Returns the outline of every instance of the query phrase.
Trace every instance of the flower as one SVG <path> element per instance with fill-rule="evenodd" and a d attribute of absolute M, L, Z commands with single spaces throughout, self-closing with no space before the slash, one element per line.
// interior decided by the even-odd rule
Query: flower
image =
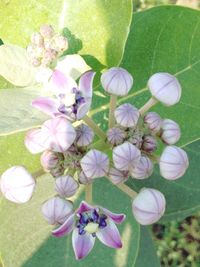
<path fill-rule="evenodd" d="M 176 143 L 180 138 L 181 134 L 179 125 L 174 121 L 169 119 L 164 119 L 162 124 L 161 131 L 161 138 L 163 142 L 169 145 L 172 145 Z"/>
<path fill-rule="evenodd" d="M 72 236 L 72 243 L 75 254 L 76 259 L 79 260 L 85 257 L 89 254 L 93 247 L 95 242 L 96 237 L 105 245 L 109 247 L 116 248 L 121 248 L 122 244 L 119 232 L 115 224 L 115 223 L 120 224 L 124 221 L 126 215 L 122 214 L 116 214 L 104 208 L 100 207 L 94 207 L 83 201 L 76 212 L 67 218 L 65 222 L 58 228 L 52 231 L 52 236 L 60 237 L 68 234 L 73 231 Z"/>
<path fill-rule="evenodd" d="M 149 79 L 148 83 L 148 87 L 153 97 L 167 106 L 171 106 L 179 102 L 181 95 L 181 90 L 182 92 L 181 86 L 179 82 L 176 77 L 168 73 L 157 73 L 153 75 Z"/>
<path fill-rule="evenodd" d="M 60 224 L 64 223 L 67 218 L 73 213 L 73 205 L 70 201 L 63 199 L 59 197 L 53 197 L 45 202 L 42 206 L 42 213 L 47 221 L 48 223 L 53 225 L 56 224 Z"/>
<path fill-rule="evenodd" d="M 114 185 L 115 184 L 119 184 L 125 182 L 129 177 L 129 172 L 127 171 L 121 171 L 113 167 L 109 170 L 108 177 Z"/>
<path fill-rule="evenodd" d="M 85 72 L 80 78 L 79 82 L 79 86 L 77 86 L 76 82 L 70 77 L 66 75 L 59 70 L 55 70 L 52 75 L 50 81 L 50 85 L 49 85 L 54 92 L 56 96 L 55 98 L 51 97 L 40 97 L 36 99 L 32 102 L 32 105 L 52 117 L 62 116 L 66 118 L 71 121 L 79 120 L 84 117 L 89 110 L 91 104 L 92 96 L 92 84 L 95 72 L 91 71 Z"/>
<path fill-rule="evenodd" d="M 24 167 L 20 166 L 13 166 L 4 172 L 1 177 L 0 184 L 1 191 L 5 198 L 11 201 L 19 204 L 22 203 L 29 201 L 32 196 L 35 186 L 35 181 L 33 177 L 28 172 Z"/>
<path fill-rule="evenodd" d="M 143 138 L 142 149 L 147 152 L 150 153 L 154 152 L 157 148 L 157 142 L 156 140 L 153 136 L 149 135 L 145 135 Z"/>
<path fill-rule="evenodd" d="M 132 105 L 127 103 L 126 103 L 124 104 L 123 104 L 116 109 L 114 113 L 115 118 L 118 124 L 124 127 L 135 127 L 137 124 L 140 114 L 138 109 Z"/>
<path fill-rule="evenodd" d="M 182 149 L 176 146 L 167 146 L 162 153 L 159 163 L 160 168 L 160 172 L 163 177 L 168 180 L 174 180 L 179 178 L 184 175 L 189 165 L 188 157 L 187 156 L 186 152 Z"/>
<path fill-rule="evenodd" d="M 138 222 L 143 225 L 147 225 L 152 224 L 158 221 L 163 215 L 165 211 L 166 200 L 165 199 L 164 195 L 159 191 L 154 189 L 146 188 L 142 190 L 141 190 L 134 200 L 133 199 L 132 207 L 132 211 L 134 216 L 137 221 Z"/>
<path fill-rule="evenodd" d="M 154 132 L 154 134 L 159 132 L 162 124 L 162 120 L 160 116 L 160 115 L 155 112 L 148 112 L 144 117 L 144 122 L 151 131 L 153 134 Z"/>
<path fill-rule="evenodd" d="M 92 129 L 88 126 L 84 124 L 82 124 L 77 127 L 76 128 L 76 138 L 75 143 L 76 141 L 77 146 L 86 146 L 92 143 L 94 137 L 94 133 Z"/>
<path fill-rule="evenodd" d="M 152 175 L 153 169 L 153 164 L 151 160 L 146 156 L 141 156 L 141 157 L 138 163 L 135 168 L 132 168 L 131 171 L 131 176 L 136 179 L 143 179 L 147 178 Z"/>
<path fill-rule="evenodd" d="M 66 176 L 61 176 L 56 179 L 55 184 L 55 189 L 58 193 L 60 196 L 65 197 L 70 197 L 74 195 L 77 191 L 79 186 L 77 182 L 74 179 L 74 178 L 68 175 Z"/>
<path fill-rule="evenodd" d="M 123 130 L 119 128 L 115 127 L 114 128 L 110 128 L 107 133 L 107 138 L 110 144 L 114 145 L 118 145 L 122 143 L 126 136 L 126 132 Z"/>
<path fill-rule="evenodd" d="M 109 160 L 106 154 L 94 149 L 92 149 L 81 159 L 80 163 L 83 171 L 85 175 L 89 178 L 96 178 L 104 176 L 108 172 L 109 166 Z"/>
<path fill-rule="evenodd" d="M 101 79 L 101 83 L 105 91 L 106 91 L 111 94 L 119 96 L 123 96 L 127 95 L 131 88 L 133 84 L 133 79 L 131 74 L 126 70 L 120 67 L 112 67 L 102 74 Z"/>
<path fill-rule="evenodd" d="M 126 142 L 122 144 L 117 146 L 113 149 L 113 162 L 115 167 L 120 170 L 124 171 L 128 171 L 136 166 L 139 161 L 141 154 L 140 150 L 135 146 L 128 142 Z"/>

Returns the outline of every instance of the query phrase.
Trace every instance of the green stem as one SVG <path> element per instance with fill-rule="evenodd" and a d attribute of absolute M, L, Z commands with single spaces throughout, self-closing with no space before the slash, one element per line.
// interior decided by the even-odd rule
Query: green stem
<path fill-rule="evenodd" d="M 104 140 L 106 139 L 106 135 L 98 126 L 91 118 L 86 115 L 83 119 L 83 120 L 89 127 L 93 129 L 96 135 L 100 137 L 100 138 Z"/>
<path fill-rule="evenodd" d="M 126 185 L 127 184 L 121 183 L 123 184 L 118 184 L 117 187 L 126 194 L 130 197 L 132 198 L 130 199 L 134 199 L 137 195 L 137 192 L 136 192 Z"/>
<path fill-rule="evenodd" d="M 110 107 L 109 114 L 109 128 L 111 128 L 115 125 L 115 121 L 114 112 L 116 108 L 117 104 L 117 96 L 115 95 L 111 95 L 110 98 L 110 105 L 109 109 Z"/>
<path fill-rule="evenodd" d="M 153 106 L 158 102 L 155 98 L 151 97 L 144 105 L 144 106 L 139 109 L 140 114 L 143 115 Z"/>
<path fill-rule="evenodd" d="M 85 187 L 85 198 L 86 202 L 91 204 L 92 202 L 92 182 L 91 184 L 87 184 Z"/>

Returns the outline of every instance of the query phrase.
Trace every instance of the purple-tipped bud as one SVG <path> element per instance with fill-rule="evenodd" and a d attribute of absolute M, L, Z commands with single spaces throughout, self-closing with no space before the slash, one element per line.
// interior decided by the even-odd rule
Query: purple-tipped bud
<path fill-rule="evenodd" d="M 52 26 L 50 25 L 42 25 L 40 29 L 40 31 L 41 35 L 45 38 L 52 38 L 54 34 L 54 30 Z"/>
<path fill-rule="evenodd" d="M 111 68 L 102 74 L 101 79 L 101 83 L 105 91 L 106 91 L 111 94 L 119 96 L 123 96 L 127 95 L 131 88 L 133 84 L 133 79 L 131 74 L 126 70 L 120 67 L 114 67 L 112 68 Z"/>
<path fill-rule="evenodd" d="M 40 161 L 43 168 L 48 171 L 49 170 L 53 169 L 58 165 L 60 157 L 59 159 L 59 157 L 58 153 L 56 153 L 52 151 L 44 151 L 42 155 L 41 156 Z"/>
<path fill-rule="evenodd" d="M 94 133 L 92 129 L 86 125 L 84 124 L 82 124 L 76 128 L 76 139 L 75 141 L 77 145 L 78 146 L 83 147 L 81 146 L 86 146 L 92 143 L 94 137 Z"/>
<path fill-rule="evenodd" d="M 73 204 L 69 201 L 63 199 L 59 197 L 55 197 L 51 199 L 50 199 L 43 204 L 42 208 L 42 212 L 44 216 L 48 223 L 53 225 L 56 224 L 60 224 L 64 223 L 68 216 L 72 214 L 73 210 Z"/>
<path fill-rule="evenodd" d="M 40 129 L 35 129 L 27 132 L 24 142 L 27 149 L 33 154 L 35 154 L 43 152 L 46 148 L 44 144 L 44 141 L 46 137 L 41 131 Z"/>
<path fill-rule="evenodd" d="M 110 169 L 108 175 L 109 178 L 113 184 L 119 184 L 125 182 L 129 177 L 129 172 L 127 171 L 121 171 L 113 167 L 113 168 Z"/>
<path fill-rule="evenodd" d="M 42 126 L 41 131 L 46 137 L 45 144 L 46 148 L 54 151 L 55 152 L 63 152 L 67 150 L 73 143 L 76 137 L 76 133 L 71 123 L 66 119 L 62 117 L 57 117 L 46 121 Z"/>
<path fill-rule="evenodd" d="M 132 177 L 136 179 L 144 179 L 150 177 L 153 171 L 153 164 L 151 160 L 146 156 L 141 156 L 140 160 L 135 168 L 132 169 L 131 172 L 130 171 Z"/>
<path fill-rule="evenodd" d="M 92 179 L 87 177 L 82 170 L 79 175 L 79 182 L 82 184 L 89 184 L 93 182 L 93 180 Z"/>
<path fill-rule="evenodd" d="M 144 117 L 144 122 L 147 126 L 152 132 L 153 133 L 158 133 L 160 130 L 162 124 L 162 120 L 160 116 L 155 112 L 151 112 L 147 113 Z"/>
<path fill-rule="evenodd" d="M 144 135 L 142 146 L 142 150 L 144 150 L 146 152 L 150 153 L 154 152 L 157 148 L 157 143 L 156 139 L 153 136 L 147 135 L 145 137 Z"/>
<path fill-rule="evenodd" d="M 163 215 L 165 211 L 166 201 L 164 195 L 159 191 L 154 189 L 146 188 L 142 190 L 141 190 L 134 200 L 133 199 L 132 207 L 132 211 L 134 216 L 138 223 L 142 225 L 149 225 L 154 223 L 158 221 Z"/>
<path fill-rule="evenodd" d="M 81 165 L 82 169 L 87 177 L 90 178 L 98 178 L 106 175 L 108 171 L 109 167 L 109 160 L 106 154 L 94 149 L 92 150 L 90 150 L 81 160 Z"/>
<path fill-rule="evenodd" d="M 75 181 L 73 177 L 69 176 L 60 176 L 62 177 L 58 177 L 55 182 L 55 189 L 58 193 L 59 195 L 63 197 L 67 197 L 67 198 L 72 196 L 76 193 L 79 186 L 77 182 Z"/>
<path fill-rule="evenodd" d="M 50 170 L 50 174 L 55 178 L 59 177 L 63 175 L 65 170 L 63 166 L 61 165 L 59 165 L 54 168 Z"/>
<path fill-rule="evenodd" d="M 139 149 L 135 146 L 128 142 L 126 142 L 118 146 L 113 149 L 113 161 L 116 168 L 120 170 L 127 171 L 128 171 L 133 168 L 137 165 L 141 156 L 141 153 Z"/>
<path fill-rule="evenodd" d="M 126 132 L 123 130 L 119 128 L 115 127 L 110 129 L 109 129 L 107 133 L 107 138 L 110 144 L 114 145 L 118 145 L 122 143 L 123 143 L 124 140 L 126 136 Z"/>
<path fill-rule="evenodd" d="M 20 166 L 13 166 L 4 172 L 1 177 L 0 184 L 0 188 L 2 193 L 5 198 L 13 202 L 18 203 L 18 204 L 27 202 L 31 197 L 33 193 L 35 186 L 35 182 L 34 178 L 30 175 L 24 167 Z"/>
<path fill-rule="evenodd" d="M 41 34 L 37 32 L 36 32 L 32 34 L 31 39 L 32 44 L 39 46 L 43 45 L 44 41 L 44 40 Z"/>
<path fill-rule="evenodd" d="M 159 161 L 160 168 L 160 172 L 162 176 L 166 179 L 171 180 L 175 180 L 183 176 L 187 169 L 189 165 L 188 157 L 187 156 L 186 152 L 182 149 L 178 147 L 174 146 L 167 146 L 164 150 L 160 158 L 160 163 Z"/>
<path fill-rule="evenodd" d="M 126 103 L 127 104 L 123 104 L 116 109 L 114 113 L 115 117 L 116 120 L 118 124 L 124 127 L 135 127 L 137 124 L 140 114 L 137 108 L 136 109 L 133 105 Z"/>
<path fill-rule="evenodd" d="M 169 119 L 164 119 L 162 124 L 161 133 L 161 138 L 163 142 L 169 145 L 172 145 L 176 143 L 180 138 L 181 134 L 179 125 L 174 121 Z"/>
<path fill-rule="evenodd" d="M 58 52 L 67 50 L 68 46 L 68 42 L 66 38 L 63 36 L 56 36 L 54 39 L 56 47 Z"/>
<path fill-rule="evenodd" d="M 150 77 L 150 78 L 148 82 L 148 87 L 153 97 L 167 106 L 171 106 L 179 102 L 181 95 L 181 90 L 182 92 L 181 86 L 179 82 L 176 77 L 168 73 L 157 73 Z"/>

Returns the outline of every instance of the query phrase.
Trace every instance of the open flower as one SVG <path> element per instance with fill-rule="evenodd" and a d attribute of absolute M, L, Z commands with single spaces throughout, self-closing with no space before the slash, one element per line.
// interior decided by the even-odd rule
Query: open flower
<path fill-rule="evenodd" d="M 62 72 L 56 69 L 51 76 L 49 87 L 50 86 L 56 97 L 40 97 L 36 99 L 32 102 L 32 105 L 52 117 L 61 116 L 65 117 L 71 121 L 79 120 L 84 117 L 89 110 L 91 104 L 92 96 L 92 84 L 95 72 L 91 71 L 85 72 L 80 78 L 78 87 L 77 83 L 72 78 L 66 75 Z"/>
<path fill-rule="evenodd" d="M 83 201 L 80 205 L 77 211 L 67 218 L 67 220 L 58 228 L 52 231 L 52 234 L 57 237 L 63 236 L 73 231 L 72 236 L 72 243 L 76 258 L 78 260 L 83 258 L 87 256 L 92 249 L 94 245 L 96 237 L 105 245 L 112 248 L 121 248 L 122 244 L 119 232 L 115 224 L 115 223 L 120 224 L 124 221 L 126 215 L 122 214 L 116 214 L 104 208 L 100 207 L 94 207 Z"/>

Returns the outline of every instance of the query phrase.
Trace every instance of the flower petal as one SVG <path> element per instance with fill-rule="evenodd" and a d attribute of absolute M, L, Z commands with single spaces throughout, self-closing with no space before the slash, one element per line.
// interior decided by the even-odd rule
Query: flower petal
<path fill-rule="evenodd" d="M 84 94 L 82 95 L 86 98 L 90 98 L 92 97 L 92 93 L 93 87 L 92 89 L 93 81 L 94 77 L 96 73 L 93 71 L 89 71 L 85 72 L 80 78 L 79 83 L 79 90 Z"/>
<path fill-rule="evenodd" d="M 109 210 L 102 207 L 99 208 L 103 211 L 104 214 L 108 216 L 111 220 L 118 224 L 120 224 L 125 220 L 126 216 L 125 214 L 117 214 L 110 211 Z"/>
<path fill-rule="evenodd" d="M 86 99 L 86 102 L 80 105 L 77 110 L 77 114 L 76 116 L 77 120 L 80 120 L 81 119 L 86 115 L 90 108 L 91 104 L 91 98 L 87 98 L 89 99 Z"/>
<path fill-rule="evenodd" d="M 78 232 L 78 228 L 74 229 L 72 236 L 72 243 L 76 259 L 79 260 L 85 257 L 89 254 L 93 247 L 95 242 L 95 237 L 88 233 L 83 234 L 85 235 L 80 235 Z"/>
<path fill-rule="evenodd" d="M 57 108 L 59 104 L 58 101 L 57 101 L 52 98 L 44 97 L 40 97 L 32 101 L 32 106 L 51 116 L 51 118 L 52 116 L 53 118 L 56 113 L 59 113 Z"/>
<path fill-rule="evenodd" d="M 87 203 L 88 202 L 82 201 L 77 211 L 77 213 L 81 213 L 87 211 L 93 210 L 95 208 Z"/>
<path fill-rule="evenodd" d="M 75 80 L 74 80 L 69 76 L 67 76 L 62 72 L 58 70 L 55 70 L 52 75 L 51 79 L 50 80 L 50 89 L 54 91 L 52 92 L 55 92 L 55 94 L 61 94 L 70 93 L 72 92 L 72 88 L 77 88 L 77 84 L 76 84 Z"/>
<path fill-rule="evenodd" d="M 104 228 L 99 230 L 96 234 L 96 235 L 101 242 L 105 245 L 112 248 L 121 248 L 122 246 L 121 238 L 118 230 L 116 226 L 112 220 L 108 220 L 107 222 L 107 226 Z"/>
<path fill-rule="evenodd" d="M 57 237 L 61 237 L 68 234 L 73 230 L 75 222 L 75 214 L 73 213 L 74 214 L 70 215 L 62 225 L 56 229 L 52 230 L 52 235 Z"/>

